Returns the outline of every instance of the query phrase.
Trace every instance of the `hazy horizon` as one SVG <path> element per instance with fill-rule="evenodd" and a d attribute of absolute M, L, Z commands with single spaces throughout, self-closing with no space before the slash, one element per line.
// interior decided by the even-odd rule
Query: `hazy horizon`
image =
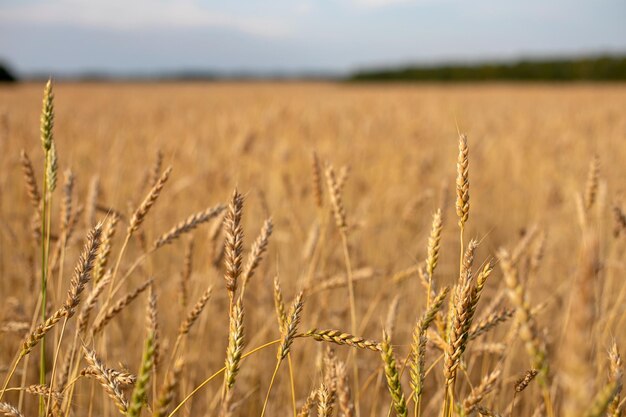
<path fill-rule="evenodd" d="M 524 58 L 555 57 L 626 52 L 626 26 L 622 23 L 626 13 L 626 2 L 615 0 L 568 2 L 564 0 L 533 1 L 512 4 L 489 0 L 468 3 L 457 0 L 334 0 L 313 2 L 307 0 L 262 2 L 237 0 L 224 4 L 208 0 L 138 0 L 130 3 L 120 0 L 94 0 L 87 5 L 79 0 L 5 0 L 0 7 L 0 57 L 19 75 L 49 73 L 60 76 L 92 72 L 113 75 L 173 73 L 184 71 L 212 71 L 223 73 L 297 74 L 303 72 L 343 74 L 359 68 L 419 63 L 502 61 Z"/>

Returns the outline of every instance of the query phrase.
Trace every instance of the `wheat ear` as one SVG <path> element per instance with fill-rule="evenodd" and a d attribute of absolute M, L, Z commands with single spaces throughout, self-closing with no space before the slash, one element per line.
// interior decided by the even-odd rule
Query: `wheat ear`
<path fill-rule="evenodd" d="M 317 395 L 318 406 L 317 407 L 317 413 L 318 417 L 331 417 L 333 413 L 333 408 L 331 398 L 331 394 L 329 388 L 324 384 L 322 384 L 319 389 Z"/>
<path fill-rule="evenodd" d="M 225 209 L 225 205 L 219 204 L 215 206 L 191 215 L 173 227 L 168 231 L 155 240 L 152 250 L 155 250 L 163 246 L 171 243 L 177 239 L 183 234 L 190 232 L 200 225 L 207 222 L 216 217 Z"/>
<path fill-rule="evenodd" d="M 493 389 L 497 380 L 501 374 L 501 370 L 497 369 L 484 377 L 480 384 L 476 387 L 472 389 L 471 393 L 465 399 L 463 402 L 463 407 L 464 415 L 470 415 L 475 411 L 477 406 L 481 403 L 485 396 L 490 393 Z"/>
<path fill-rule="evenodd" d="M 138 230 L 150 210 L 155 203 L 159 196 L 172 171 L 172 167 L 168 167 L 163 173 L 134 213 L 130 221 L 127 231 L 128 237 Z"/>
<path fill-rule="evenodd" d="M 468 149 L 467 136 L 463 134 L 459 138 L 459 151 L 457 163 L 457 170 L 456 189 L 457 193 L 456 206 L 456 212 L 459 219 L 459 226 L 463 228 L 469 217 L 470 200 L 469 193 L 469 168 Z"/>
<path fill-rule="evenodd" d="M 183 360 L 177 360 L 174 366 L 172 373 L 168 375 L 166 382 L 160 391 L 156 406 L 153 412 L 153 417 L 167 417 L 170 405 L 174 399 L 175 393 L 180 381 L 180 374 L 182 370 Z"/>
<path fill-rule="evenodd" d="M 621 415 L 620 406 L 620 395 L 622 390 L 623 380 L 622 382 L 623 374 L 623 366 L 622 359 L 617 347 L 617 345 L 614 340 L 609 351 L 610 367 L 610 376 L 609 374 L 610 381 L 617 383 L 617 388 L 615 396 L 609 405 L 607 413 L 609 417 L 618 417 Z"/>
<path fill-rule="evenodd" d="M 38 188 L 33 166 L 31 161 L 27 153 L 22 149 L 20 155 L 20 160 L 26 185 L 28 195 L 30 200 L 33 207 L 36 211 L 38 213 L 40 202 L 41 204 L 41 195 Z"/>
<path fill-rule="evenodd" d="M 242 219 L 242 215 L 244 199 L 242 195 L 235 189 L 224 220 L 225 238 L 225 275 L 226 287 L 229 297 L 232 310 L 236 290 L 242 271 L 243 238 Z"/>
<path fill-rule="evenodd" d="M 256 240 L 254 242 L 252 246 L 245 265 L 243 271 L 241 279 L 242 283 L 241 296 L 243 296 L 246 287 L 250 279 L 263 258 L 263 255 L 267 250 L 269 239 L 272 233 L 273 227 L 272 219 L 268 218 L 264 223 L 260 233 Z"/>
<path fill-rule="evenodd" d="M 107 369 L 96 355 L 95 351 L 91 351 L 84 348 L 85 354 L 85 358 L 90 367 L 95 371 L 93 375 L 104 389 L 107 394 L 114 402 L 117 408 L 122 414 L 126 414 L 128 407 L 128 402 L 118 383 L 107 370 Z"/>
<path fill-rule="evenodd" d="M 154 368 L 154 335 L 150 330 L 145 340 L 141 364 L 137 377 L 137 381 L 133 390 L 126 414 L 127 417 L 139 417 L 147 394 L 151 370 Z"/>
<path fill-rule="evenodd" d="M 388 336 L 384 330 L 381 345 L 381 354 L 383 361 L 385 374 L 389 391 L 391 395 L 394 408 L 398 417 L 406 417 L 408 413 L 405 399 L 400 382 L 400 377 L 396 366 L 396 362 L 391 344 Z"/>
<path fill-rule="evenodd" d="M 24 416 L 18 409 L 13 406 L 9 404 L 4 402 L 0 402 L 0 413 L 7 417 L 24 417 Z"/>

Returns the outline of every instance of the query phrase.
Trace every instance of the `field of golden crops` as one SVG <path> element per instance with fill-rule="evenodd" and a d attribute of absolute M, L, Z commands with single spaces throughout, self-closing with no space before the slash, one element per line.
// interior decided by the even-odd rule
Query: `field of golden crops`
<path fill-rule="evenodd" d="M 626 258 L 626 112 L 626 85 L 609 85 L 382 85 L 315 83 L 213 83 L 77 84 L 58 82 L 42 106 L 43 82 L 0 87 L 0 383 L 0 414 L 68 416 L 379 416 L 621 416 L 622 362 L 618 352 L 626 350 Z"/>

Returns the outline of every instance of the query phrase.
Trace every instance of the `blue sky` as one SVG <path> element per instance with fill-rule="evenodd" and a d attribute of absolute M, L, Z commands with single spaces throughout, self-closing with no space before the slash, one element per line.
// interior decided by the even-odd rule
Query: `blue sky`
<path fill-rule="evenodd" d="M 292 72 L 312 70 L 345 72 L 354 68 L 415 62 L 438 62 L 452 60 L 512 59 L 524 56 L 567 55 L 595 52 L 626 52 L 626 0 L 620 0 L 473 0 L 188 0 L 0 0 L 0 59 L 6 60 L 18 73 L 48 72 L 61 75 L 94 70 L 118 73 L 146 73 L 187 69 L 212 69 L 220 71 L 277 71 Z"/>

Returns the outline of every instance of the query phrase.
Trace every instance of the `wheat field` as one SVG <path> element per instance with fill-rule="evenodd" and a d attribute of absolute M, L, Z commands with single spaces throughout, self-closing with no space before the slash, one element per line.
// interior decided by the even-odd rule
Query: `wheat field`
<path fill-rule="evenodd" d="M 622 415 L 622 352 L 626 350 L 626 284 L 626 197 L 625 193 L 626 85 L 532 84 L 383 85 L 316 83 L 57 83 L 44 89 L 44 82 L 0 87 L 0 332 L 0 414 L 11 416 L 288 416 L 612 416 Z"/>

